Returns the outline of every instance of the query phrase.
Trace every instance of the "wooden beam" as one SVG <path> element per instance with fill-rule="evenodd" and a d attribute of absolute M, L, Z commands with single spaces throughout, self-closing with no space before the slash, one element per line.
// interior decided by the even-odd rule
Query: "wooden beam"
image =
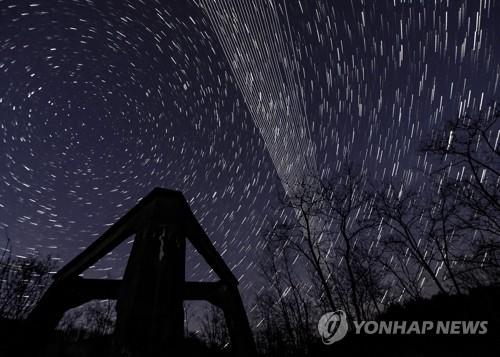
<path fill-rule="evenodd" d="M 186 220 L 184 229 L 187 237 L 196 250 L 197 250 L 207 263 L 215 272 L 219 277 L 219 278 L 230 284 L 238 285 L 238 281 L 215 248 L 196 218 L 195 217 L 185 199 L 183 200 Z"/>
<path fill-rule="evenodd" d="M 114 224 L 99 238 L 57 272 L 54 276 L 54 280 L 61 280 L 77 276 L 94 264 L 126 239 L 134 234 L 154 216 L 159 223 L 166 222 L 182 223 L 185 234 L 195 248 L 220 278 L 228 283 L 238 284 L 238 281 L 217 251 L 193 214 L 186 200 L 180 191 L 156 188 L 143 199 L 125 215 Z"/>
<path fill-rule="evenodd" d="M 142 199 L 142 200 L 115 223 L 102 235 L 88 247 L 57 272 L 54 276 L 55 280 L 65 279 L 79 275 L 116 247 L 126 239 L 137 232 L 151 215 L 154 207 L 155 200 L 159 199 L 166 200 L 175 200 L 184 199 L 181 192 L 159 188 L 155 188 L 152 192 Z"/>
<path fill-rule="evenodd" d="M 217 306 L 221 307 L 221 294 L 224 284 L 220 281 L 215 282 L 184 282 L 184 294 L 183 296 L 184 300 L 205 300 Z"/>

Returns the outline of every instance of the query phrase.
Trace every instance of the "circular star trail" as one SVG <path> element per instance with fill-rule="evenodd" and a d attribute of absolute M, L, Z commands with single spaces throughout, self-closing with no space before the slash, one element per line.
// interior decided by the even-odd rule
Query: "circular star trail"
<path fill-rule="evenodd" d="M 372 178 L 380 181 L 391 176 L 418 183 L 419 174 L 412 168 L 427 163 L 414 152 L 420 140 L 437 128 L 444 119 L 473 108 L 481 108 L 499 92 L 500 72 L 498 33 L 499 4 L 492 0 L 464 1 L 238 1 L 94 1 L 86 0 L 33 2 L 0 0 L 0 223 L 12 238 L 14 251 L 21 256 L 50 254 L 64 263 L 86 247 L 155 186 L 181 190 L 188 199 L 200 223 L 247 290 L 255 293 L 259 287 L 255 272 L 262 245 L 260 233 L 276 199 L 276 187 L 298 181 L 309 169 L 327 176 L 350 160 L 372 172 Z M 120 276 L 127 254 L 126 244 L 87 272 L 95 276 Z M 192 255 L 188 269 L 189 279 L 210 279 L 213 275 Z"/>

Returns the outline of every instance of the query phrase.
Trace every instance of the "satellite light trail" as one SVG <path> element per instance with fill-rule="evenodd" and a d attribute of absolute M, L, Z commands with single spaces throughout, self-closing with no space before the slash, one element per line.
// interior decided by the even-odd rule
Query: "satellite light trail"
<path fill-rule="evenodd" d="M 303 88 L 298 75 L 300 68 L 295 56 L 295 48 L 291 34 L 279 19 L 285 17 L 289 26 L 285 3 L 279 5 L 273 1 L 260 0 L 256 1 L 227 1 L 219 2 L 206 0 L 201 2 L 211 22 L 213 28 L 222 46 L 223 50 L 254 121 L 264 139 L 268 151 L 286 191 L 293 190 L 293 186 L 302 181 L 307 173 L 316 173 L 316 152 L 310 134 Z"/>

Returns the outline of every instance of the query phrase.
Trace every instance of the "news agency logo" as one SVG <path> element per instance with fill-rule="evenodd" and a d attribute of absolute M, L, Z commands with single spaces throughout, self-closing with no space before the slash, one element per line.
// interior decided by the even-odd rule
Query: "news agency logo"
<path fill-rule="evenodd" d="M 488 321 L 353 321 L 354 330 L 355 334 L 392 334 L 396 335 L 425 334 L 446 335 L 451 334 L 468 335 L 473 334 L 483 335 L 487 333 L 488 329 Z M 338 310 L 334 312 L 328 312 L 321 317 L 318 323 L 318 331 L 324 344 L 329 345 L 342 339 L 346 336 L 348 329 L 348 325 L 346 313 L 342 310 Z"/>
<path fill-rule="evenodd" d="M 348 329 L 347 318 L 346 313 L 342 310 L 338 310 L 334 312 L 329 312 L 323 315 L 320 319 L 318 323 L 318 330 L 324 344 L 329 345 L 344 338 L 346 334 Z"/>

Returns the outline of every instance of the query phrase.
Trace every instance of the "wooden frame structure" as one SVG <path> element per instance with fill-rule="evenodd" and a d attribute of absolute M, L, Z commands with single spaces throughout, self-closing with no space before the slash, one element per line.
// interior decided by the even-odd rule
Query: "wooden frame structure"
<path fill-rule="evenodd" d="M 178 191 L 156 188 L 87 248 L 56 273 L 52 284 L 28 318 L 29 325 L 34 327 L 35 334 L 40 337 L 55 328 L 65 311 L 94 299 L 117 299 L 117 319 L 112 345 L 111 356 L 148 356 L 157 355 L 174 356 L 182 353 L 184 319 L 183 300 L 206 300 L 222 309 L 226 320 L 233 350 L 236 356 L 253 356 L 257 353 L 243 304 L 237 287 L 238 282 L 210 241 L 194 216 L 184 196 Z M 79 275 L 132 235 L 136 235 L 122 280 L 84 279 Z M 185 282 L 185 240 L 187 238 L 221 280 L 215 282 Z"/>

